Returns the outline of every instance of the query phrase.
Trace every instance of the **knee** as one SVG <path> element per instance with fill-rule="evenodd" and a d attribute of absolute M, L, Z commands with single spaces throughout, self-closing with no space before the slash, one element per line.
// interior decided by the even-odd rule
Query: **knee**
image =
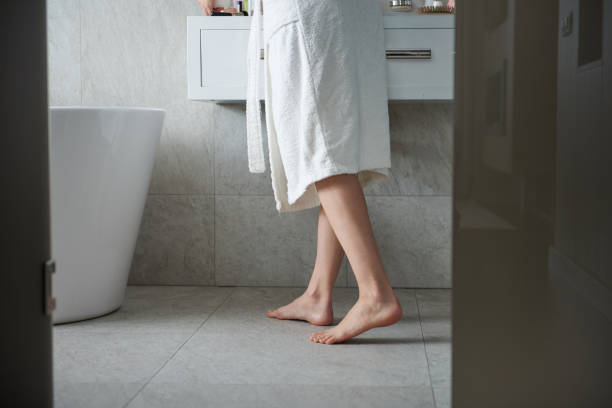
<path fill-rule="evenodd" d="M 339 184 L 349 183 L 357 180 L 357 174 L 351 173 L 343 173 L 341 174 L 333 175 L 325 178 L 314 183 L 317 188 L 324 188 L 328 186 Z"/>

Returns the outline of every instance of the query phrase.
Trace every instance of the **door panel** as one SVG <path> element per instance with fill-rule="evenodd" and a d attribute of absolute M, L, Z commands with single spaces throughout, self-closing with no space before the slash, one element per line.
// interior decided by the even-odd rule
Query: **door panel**
<path fill-rule="evenodd" d="M 594 0 L 530 1 L 472 0 L 457 2 L 456 118 L 454 178 L 453 298 L 453 407 L 612 407 L 612 285 L 609 280 L 612 206 L 611 126 L 610 28 L 612 0 L 604 0 L 598 13 Z M 591 38 L 580 59 L 580 34 Z M 601 35 L 601 50 L 593 50 L 593 35 Z M 598 18 L 603 22 L 600 34 L 592 34 Z M 588 30 L 580 30 L 580 24 L 589 24 Z"/>
<path fill-rule="evenodd" d="M 47 128 L 47 98 L 46 25 L 45 0 L 16 1 L 0 1 L 0 48 L 3 52 L 0 70 L 0 87 L 2 94 L 0 101 L 0 114 L 3 134 L 0 140 L 0 182 L 2 198 L 0 204 L 2 263 L 2 277 L 0 303 L 0 321 L 2 333 L 0 337 L 0 390 L 0 407 L 52 407 L 52 352 L 50 315 L 45 313 L 43 264 L 50 257 Z"/>

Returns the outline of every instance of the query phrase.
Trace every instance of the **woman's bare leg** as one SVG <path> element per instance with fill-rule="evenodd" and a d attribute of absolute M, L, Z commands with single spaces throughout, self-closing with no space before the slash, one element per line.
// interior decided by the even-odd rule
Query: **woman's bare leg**
<path fill-rule="evenodd" d="M 356 303 L 337 326 L 311 335 L 311 341 L 328 344 L 342 342 L 372 328 L 394 324 L 401 319 L 402 313 L 401 307 L 392 289 L 382 263 L 372 229 L 362 188 L 355 174 L 342 174 L 329 177 L 316 183 L 317 190 L 321 204 L 336 235 L 345 252 L 354 272 L 359 289 L 359 297 Z"/>
<path fill-rule="evenodd" d="M 268 311 L 267 316 L 282 319 L 292 319 L 305 320 L 316 325 L 330 325 L 333 321 L 333 314 L 331 302 L 333 287 L 338 275 L 344 252 L 334 232 L 322 207 L 320 207 L 319 214 L 317 240 L 317 252 L 314 269 L 308 286 L 305 292 L 291 303 L 278 309 Z"/>

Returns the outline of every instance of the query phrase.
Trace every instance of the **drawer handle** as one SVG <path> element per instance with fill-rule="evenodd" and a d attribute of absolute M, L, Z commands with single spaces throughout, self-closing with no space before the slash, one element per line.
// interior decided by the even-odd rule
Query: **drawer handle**
<path fill-rule="evenodd" d="M 386 59 L 432 59 L 432 53 L 431 49 L 387 49 L 386 52 Z M 264 60 L 264 50 L 260 48 L 260 60 Z"/>
<path fill-rule="evenodd" d="M 386 49 L 386 59 L 432 59 L 432 53 L 431 49 Z"/>

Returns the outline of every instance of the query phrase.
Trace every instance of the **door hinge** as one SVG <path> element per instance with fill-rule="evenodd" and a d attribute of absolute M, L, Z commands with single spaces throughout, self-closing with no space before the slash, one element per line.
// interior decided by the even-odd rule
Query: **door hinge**
<path fill-rule="evenodd" d="M 569 11 L 571 12 L 565 17 L 561 19 L 561 32 L 564 37 L 566 37 L 572 34 L 573 30 L 573 11 Z"/>
<path fill-rule="evenodd" d="M 47 260 L 44 265 L 44 287 L 45 285 L 44 294 L 44 311 L 46 315 L 51 315 L 56 308 L 56 299 L 52 295 L 52 274 L 55 273 L 56 265 L 54 260 Z"/>

